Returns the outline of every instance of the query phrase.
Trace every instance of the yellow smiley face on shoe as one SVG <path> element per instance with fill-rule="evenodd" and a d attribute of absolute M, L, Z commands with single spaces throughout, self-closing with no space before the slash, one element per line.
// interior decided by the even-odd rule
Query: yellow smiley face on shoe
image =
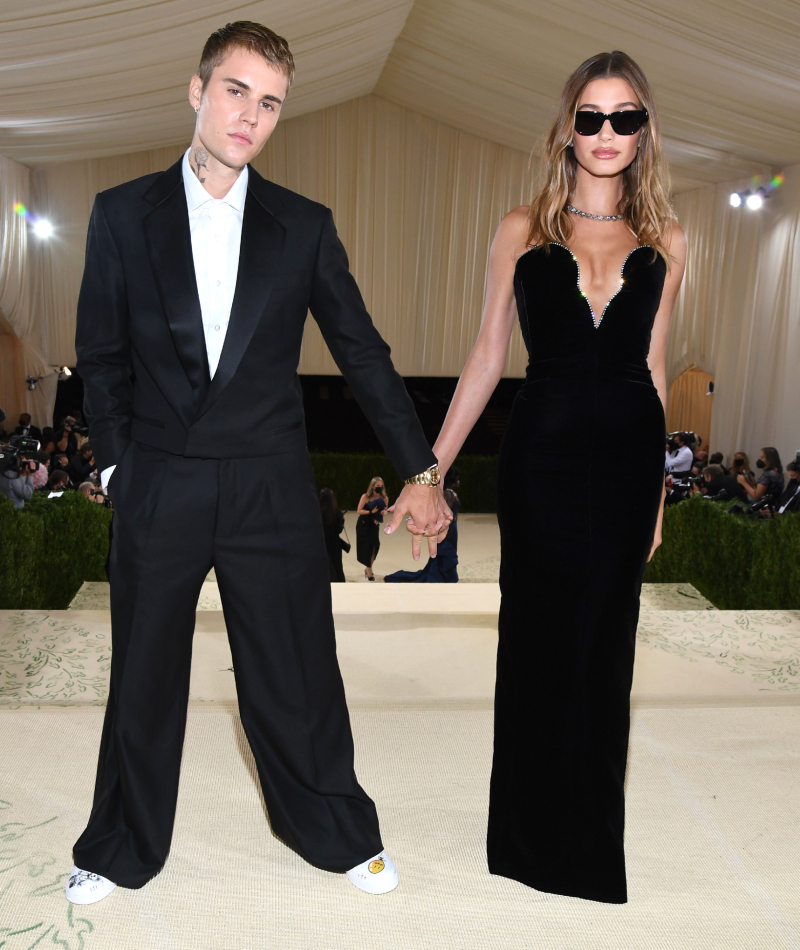
<path fill-rule="evenodd" d="M 377 874 L 385 868 L 385 863 L 381 858 L 377 858 L 369 863 L 368 870 L 373 874 Z"/>

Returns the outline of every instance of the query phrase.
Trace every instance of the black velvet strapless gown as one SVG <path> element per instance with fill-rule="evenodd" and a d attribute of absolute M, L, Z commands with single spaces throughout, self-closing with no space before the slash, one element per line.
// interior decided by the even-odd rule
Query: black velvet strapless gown
<path fill-rule="evenodd" d="M 627 899 L 624 853 L 624 788 L 629 728 L 629 703 L 642 576 L 653 537 L 664 476 L 665 417 L 645 359 L 666 273 L 665 261 L 648 247 L 637 247 L 624 261 L 621 286 L 595 324 L 591 307 L 579 289 L 579 263 L 563 244 L 531 249 L 516 262 L 515 289 L 521 327 L 530 358 L 525 381 L 516 398 L 499 457 L 498 514 L 501 536 L 501 600 L 495 710 L 495 738 L 488 834 L 489 870 L 546 892 L 621 904 Z"/>

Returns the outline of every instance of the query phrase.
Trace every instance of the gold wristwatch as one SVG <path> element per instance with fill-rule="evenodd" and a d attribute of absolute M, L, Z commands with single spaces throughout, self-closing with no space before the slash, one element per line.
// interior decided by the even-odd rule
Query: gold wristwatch
<path fill-rule="evenodd" d="M 421 473 L 405 480 L 405 485 L 424 485 L 430 487 L 435 487 L 439 484 L 441 477 L 438 465 L 434 464 L 433 466 Z"/>

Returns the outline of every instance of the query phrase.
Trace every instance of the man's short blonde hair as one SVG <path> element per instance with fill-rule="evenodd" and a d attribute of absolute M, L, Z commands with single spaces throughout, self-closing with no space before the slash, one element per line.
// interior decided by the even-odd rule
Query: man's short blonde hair
<path fill-rule="evenodd" d="M 293 58 L 286 39 L 278 35 L 263 25 L 252 21 L 237 21 L 228 24 L 212 33 L 205 44 L 197 72 L 202 81 L 202 89 L 206 88 L 214 69 L 236 48 L 248 50 L 260 56 L 268 63 L 286 75 L 290 87 L 293 80 L 295 69 Z"/>

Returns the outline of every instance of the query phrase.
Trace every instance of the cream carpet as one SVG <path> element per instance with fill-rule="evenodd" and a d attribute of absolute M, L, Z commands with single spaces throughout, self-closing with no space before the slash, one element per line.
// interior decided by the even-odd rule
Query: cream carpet
<path fill-rule="evenodd" d="M 385 841 L 401 871 L 401 887 L 381 899 L 359 893 L 340 876 L 310 868 L 270 834 L 253 773 L 253 765 L 233 708 L 201 704 L 191 707 L 175 836 L 170 859 L 163 873 L 139 891 L 119 890 L 102 904 L 70 910 L 61 893 L 71 845 L 87 817 L 102 710 L 93 706 L 0 711 L 0 755 L 5 766 L 0 862 L 0 945 L 5 949 L 59 947 L 68 950 L 257 950 L 345 950 L 438 950 L 442 947 L 476 950 L 773 950 L 800 947 L 797 876 L 800 847 L 800 803 L 795 791 L 800 754 L 800 720 L 796 708 L 639 710 L 635 712 L 628 784 L 629 905 L 614 907 L 541 894 L 486 872 L 483 849 L 491 742 L 491 711 L 478 705 L 356 706 L 353 711 L 359 777 L 378 803 Z"/>
<path fill-rule="evenodd" d="M 689 585 L 648 585 L 638 630 L 628 791 L 629 905 L 614 907 L 547 895 L 487 874 L 483 850 L 490 762 L 499 560 L 496 524 L 487 516 L 464 516 L 461 535 L 462 567 L 480 582 L 448 586 L 360 584 L 332 585 L 338 650 L 352 713 L 359 776 L 379 807 L 385 841 L 401 871 L 401 888 L 381 899 L 361 894 L 342 878 L 309 867 L 271 835 L 236 712 L 234 683 L 223 615 L 213 572 L 203 589 L 197 611 L 189 722 L 173 851 L 164 872 L 138 892 L 121 890 L 89 909 L 72 908 L 62 897 L 71 846 L 87 819 L 110 662 L 110 625 L 107 584 L 84 585 L 69 611 L 0 611 L 0 946 L 4 950 L 200 950 L 428 950 L 528 950 L 799 950 L 800 803 L 796 791 L 800 743 L 800 612 L 718 612 Z M 380 548 L 385 569 L 411 566 L 404 537 Z"/>

